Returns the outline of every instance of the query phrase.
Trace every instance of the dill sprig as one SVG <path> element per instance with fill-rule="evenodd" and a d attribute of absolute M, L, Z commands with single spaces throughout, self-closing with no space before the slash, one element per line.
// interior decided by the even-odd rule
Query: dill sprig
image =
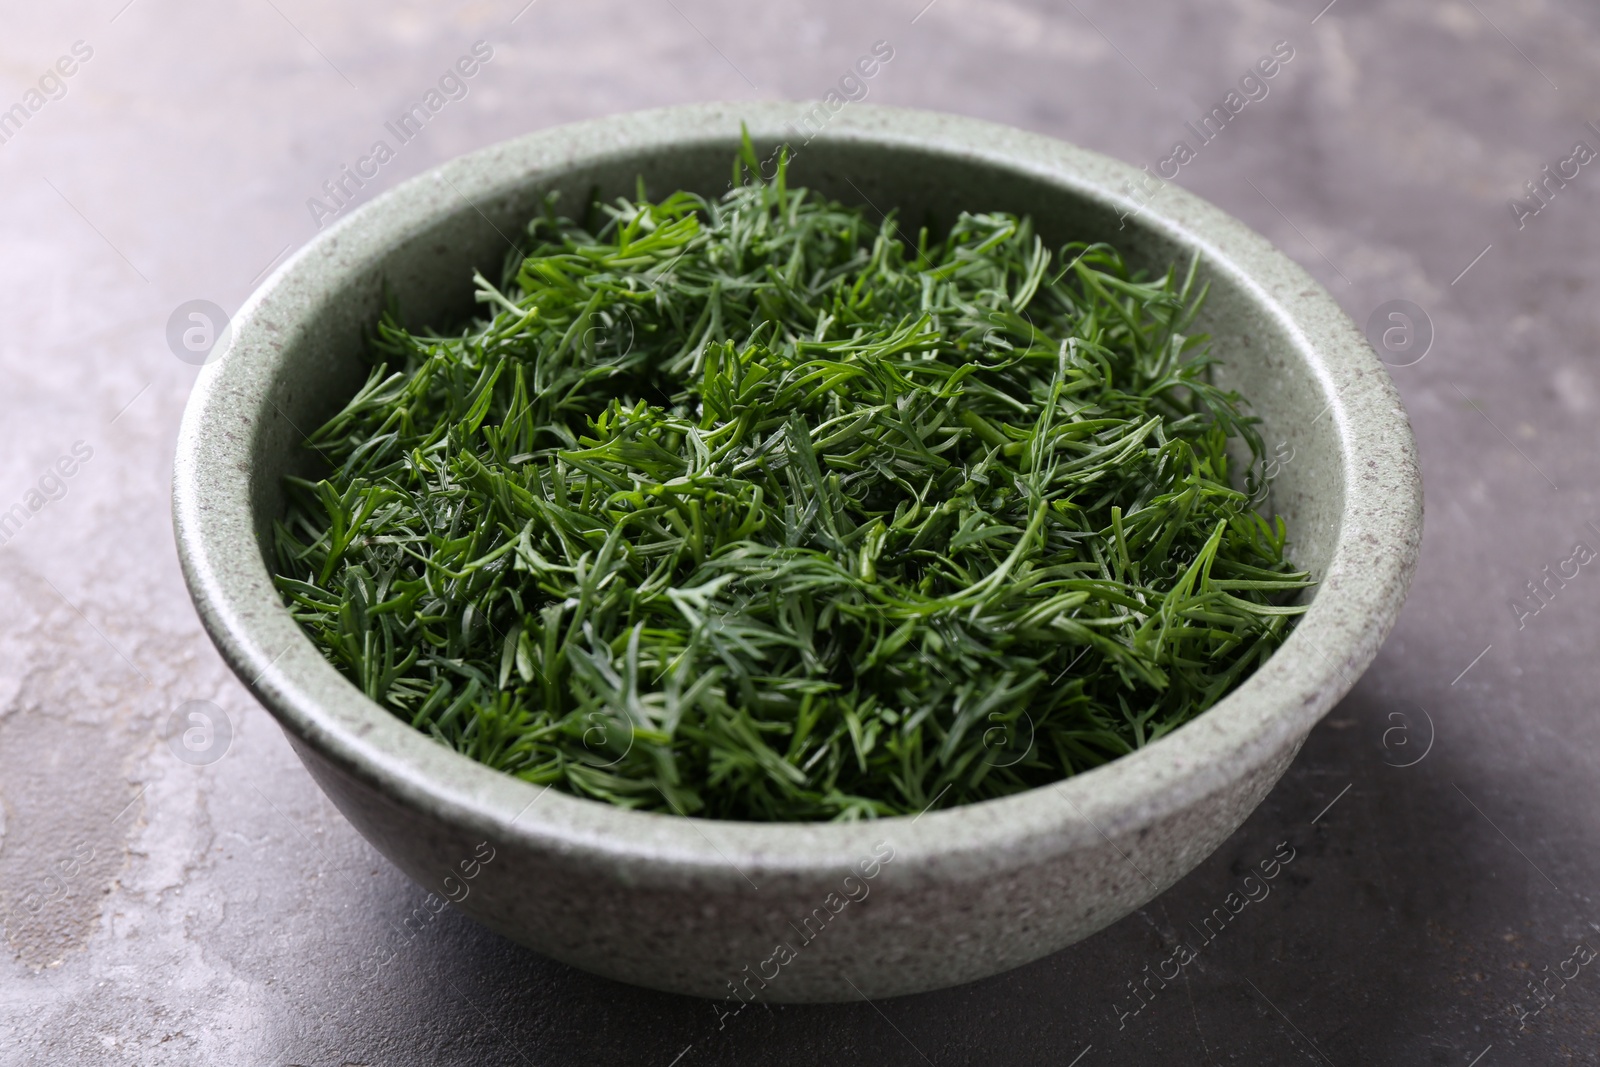
<path fill-rule="evenodd" d="M 280 590 L 307 633 L 367 695 L 442 743 L 503 772 L 628 807 L 743 820 L 831 820 L 909 813 L 1016 793 L 1112 760 L 1166 734 L 1212 706 L 1284 640 L 1309 580 L 1286 562 L 1284 523 L 1259 516 L 1261 440 L 1239 397 L 1210 383 L 1205 338 L 1187 332 L 1202 298 L 1194 264 L 1145 279 L 1106 244 L 1048 248 L 1025 217 L 964 213 L 941 240 L 788 185 L 786 162 L 764 183 L 748 141 L 720 200 L 685 193 L 589 205 L 586 220 L 558 217 L 553 202 L 528 226 L 533 252 L 511 259 L 499 284 L 475 277 L 484 317 L 455 334 L 412 333 L 389 310 L 369 341 L 374 370 L 358 394 L 307 442 L 334 466 L 323 481 L 289 479 L 291 509 L 276 529 Z M 1238 480 L 1229 441 L 1251 456 Z"/>

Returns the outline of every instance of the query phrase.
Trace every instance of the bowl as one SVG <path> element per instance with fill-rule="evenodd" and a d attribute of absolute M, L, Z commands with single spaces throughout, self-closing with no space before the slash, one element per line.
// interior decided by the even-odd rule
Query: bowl
<path fill-rule="evenodd" d="M 324 229 L 270 277 L 234 318 L 228 351 L 202 370 L 184 416 L 175 462 L 174 517 L 183 570 L 203 624 L 230 666 L 281 725 L 309 773 L 362 835 L 429 893 L 426 908 L 454 905 L 489 927 L 549 957 L 620 981 L 707 998 L 836 1001 L 914 993 L 979 979 L 1053 953 L 1121 918 L 1182 878 L 1232 833 L 1279 779 L 1312 728 L 1370 663 L 1403 602 L 1420 545 L 1421 489 L 1412 435 L 1394 387 L 1357 327 L 1305 272 L 1242 223 L 1173 185 L 1148 199 L 1139 170 L 1053 139 L 968 118 L 863 105 L 706 104 L 623 115 L 538 132 L 455 159 L 401 185 Z M 641 174 L 653 196 L 681 188 L 717 195 L 727 187 L 743 121 L 762 156 L 785 140 L 795 149 L 790 180 L 844 201 L 947 225 L 963 209 L 1031 213 L 1047 241 L 1108 240 L 1152 270 L 1197 253 L 1211 292 L 1200 321 L 1221 360 L 1217 380 L 1246 394 L 1280 463 L 1270 505 L 1288 519 L 1295 560 L 1319 581 L 1300 624 L 1265 664 L 1209 712 L 1140 751 L 1053 785 L 964 807 L 852 824 L 750 824 L 635 812 L 531 785 L 440 746 L 370 700 L 323 658 L 283 605 L 270 578 L 271 524 L 284 508 L 283 476 L 311 470 L 302 437 L 337 411 L 364 381 L 363 338 L 391 288 L 413 327 L 470 315 L 474 267 L 493 275 L 549 191 L 570 204 L 631 194 Z"/>

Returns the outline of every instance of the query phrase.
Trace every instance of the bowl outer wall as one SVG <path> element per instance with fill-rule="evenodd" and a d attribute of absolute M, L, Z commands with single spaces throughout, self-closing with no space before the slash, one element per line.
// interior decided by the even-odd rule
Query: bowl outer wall
<path fill-rule="evenodd" d="M 735 139 L 742 119 L 759 145 L 787 138 L 805 105 L 761 103 L 666 108 L 546 130 L 462 157 L 400 185 L 322 232 L 271 276 L 235 317 L 231 350 L 202 371 L 184 417 L 175 462 L 174 505 L 179 555 L 201 619 L 232 668 L 281 724 L 315 777 L 357 827 L 424 887 L 453 894 L 442 879 L 472 858 L 477 840 L 491 841 L 497 859 L 477 870 L 463 908 L 496 929 L 559 959 L 630 982 L 714 997 L 839 887 L 853 865 L 889 845 L 895 855 L 869 885 L 875 901 L 845 909 L 849 934 L 808 942 L 761 995 L 774 1000 L 830 1000 L 918 991 L 984 976 L 1054 951 L 1124 915 L 1193 868 L 1238 826 L 1282 773 L 1311 728 L 1368 666 L 1402 605 L 1421 541 L 1421 488 L 1412 436 L 1393 385 L 1361 334 L 1317 282 L 1242 223 L 1173 185 L 1144 207 L 1128 193 L 1146 178 L 1130 166 L 1040 135 L 954 116 L 854 104 L 830 120 L 817 143 L 904 146 L 1022 173 L 1131 218 L 1135 229 L 1199 251 L 1205 271 L 1246 293 L 1263 328 L 1286 339 L 1314 388 L 1282 399 L 1302 426 L 1324 418 L 1336 454 L 1311 494 L 1342 501 L 1311 608 L 1283 646 L 1233 693 L 1191 724 L 1133 754 L 1047 788 L 958 808 L 855 825 L 727 823 L 629 811 L 533 786 L 448 751 L 372 702 L 326 662 L 281 604 L 262 555 L 263 501 L 276 498 L 259 456 L 298 433 L 277 404 L 296 383 L 283 364 L 328 317 L 327 302 L 357 274 L 373 275 L 397 246 L 447 216 L 487 222 L 505 200 L 586 159 L 669 155 L 687 144 Z"/>

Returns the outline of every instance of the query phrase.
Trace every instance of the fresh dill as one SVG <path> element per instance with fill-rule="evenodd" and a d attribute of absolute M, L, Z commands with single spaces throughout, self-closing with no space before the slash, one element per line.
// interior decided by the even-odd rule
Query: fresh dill
<path fill-rule="evenodd" d="M 632 808 L 757 822 L 854 819 L 964 804 L 1048 784 L 1147 745 L 1211 707 L 1283 642 L 1311 582 L 1286 560 L 1284 522 L 1259 516 L 1261 439 L 1239 396 L 1211 384 L 1206 337 L 1188 332 L 1203 296 L 1194 263 L 1145 278 L 1105 244 L 1048 248 L 1026 217 L 963 213 L 942 239 L 789 185 L 785 164 L 766 182 L 747 140 L 727 195 L 712 200 L 686 192 L 590 204 L 584 220 L 558 217 L 553 201 L 528 228 L 532 252 L 512 258 L 498 283 L 476 276 L 484 316 L 456 334 L 409 332 L 391 308 L 370 337 L 371 376 L 353 400 L 307 441 L 332 467 L 325 480 L 289 479 L 290 509 L 275 531 L 280 591 L 323 653 L 371 698 L 447 746 L 511 775 Z"/>

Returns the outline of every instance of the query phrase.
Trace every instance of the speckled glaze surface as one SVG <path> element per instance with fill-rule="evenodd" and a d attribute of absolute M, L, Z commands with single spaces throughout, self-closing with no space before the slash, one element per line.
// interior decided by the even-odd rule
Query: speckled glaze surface
<path fill-rule="evenodd" d="M 804 145 L 793 130 L 809 104 L 681 106 L 548 130 L 467 155 L 408 182 L 328 228 L 274 273 L 235 318 L 231 349 L 202 373 L 185 415 L 175 462 L 174 509 L 182 565 L 204 625 L 234 670 L 278 720 L 316 780 L 366 838 L 423 887 L 509 937 L 551 957 L 622 981 L 706 997 L 827 1002 L 919 992 L 977 979 L 1058 951 L 1123 916 L 1177 881 L 1229 836 L 1281 776 L 1310 730 L 1367 667 L 1401 608 L 1420 544 L 1423 498 L 1410 428 L 1387 374 L 1356 327 L 1305 272 L 1234 218 L 1171 185 L 1149 204 L 1132 194 L 1141 173 L 1123 164 L 1042 136 L 960 117 L 851 104 Z M 299 438 L 342 406 L 364 376 L 360 339 L 389 285 L 415 326 L 469 313 L 471 269 L 494 273 L 545 193 L 559 190 L 566 202 L 629 194 L 642 173 L 653 196 L 683 187 L 714 195 L 726 186 L 742 120 L 760 149 L 795 142 L 791 182 L 937 226 L 963 209 L 1032 213 L 1048 241 L 1107 240 L 1152 269 L 1198 252 L 1211 295 L 1201 321 L 1223 363 L 1218 379 L 1250 396 L 1268 446 L 1287 445 L 1272 504 L 1289 521 L 1296 559 L 1321 581 L 1300 626 L 1264 666 L 1202 718 L 1132 755 L 1050 787 L 967 807 L 857 825 L 746 825 L 633 812 L 531 786 L 446 750 L 369 700 L 322 658 L 277 598 L 264 555 L 285 474 L 309 469 Z"/>

